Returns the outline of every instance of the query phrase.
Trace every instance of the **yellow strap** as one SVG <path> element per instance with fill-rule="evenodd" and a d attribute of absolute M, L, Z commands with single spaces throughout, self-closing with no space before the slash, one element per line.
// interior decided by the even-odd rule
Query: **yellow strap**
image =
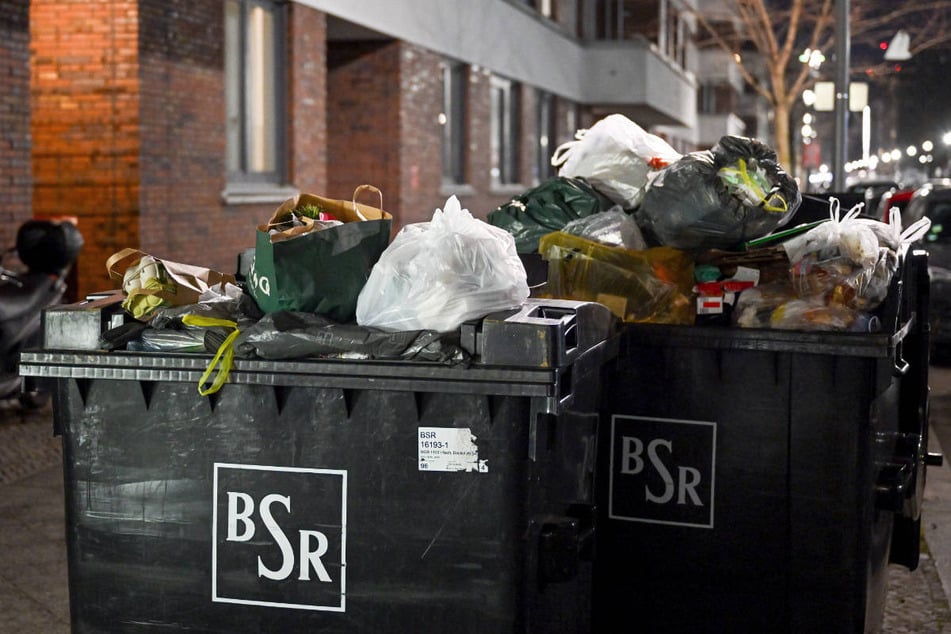
<path fill-rule="evenodd" d="M 760 203 L 765 211 L 775 213 L 785 213 L 788 209 L 788 203 L 782 195 L 777 193 L 767 199 L 764 195 L 763 191 L 748 172 L 746 163 L 741 157 L 738 161 L 739 169 L 731 168 L 721 168 L 728 173 L 738 175 L 741 182 L 746 185 L 748 190 L 754 193 L 759 199 Z M 779 205 L 773 203 L 777 198 L 779 202 Z"/>
<path fill-rule="evenodd" d="M 183 324 L 200 327 L 226 327 L 235 329 L 226 338 L 220 346 L 199 381 L 198 390 L 200 395 L 205 396 L 217 392 L 227 380 L 233 361 L 234 355 L 233 342 L 239 334 L 236 322 L 228 320 L 189 314 L 182 317 Z M 214 370 L 220 364 L 221 368 L 208 388 L 204 388 Z"/>

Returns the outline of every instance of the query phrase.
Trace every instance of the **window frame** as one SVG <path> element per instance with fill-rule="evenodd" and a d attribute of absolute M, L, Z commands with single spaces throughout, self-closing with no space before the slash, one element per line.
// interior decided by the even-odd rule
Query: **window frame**
<path fill-rule="evenodd" d="M 470 69 L 467 64 L 452 60 L 446 60 L 443 70 L 443 108 L 440 119 L 442 126 L 442 185 L 462 185 L 468 183 L 468 113 L 469 77 Z"/>
<path fill-rule="evenodd" d="M 556 100 L 553 94 L 541 89 L 536 89 L 536 148 L 535 183 L 542 182 L 556 176 L 556 171 L 551 162 L 552 155 L 557 144 L 556 105 Z"/>
<path fill-rule="evenodd" d="M 517 185 L 521 182 L 521 100 L 520 95 L 521 85 L 515 81 L 493 75 L 490 82 L 490 144 L 491 166 L 490 171 L 491 181 L 494 188 Z"/>
<path fill-rule="evenodd" d="M 225 63 L 226 151 L 225 158 L 226 182 L 237 189 L 276 187 L 284 185 L 287 181 L 288 162 L 287 157 L 288 145 L 286 137 L 288 126 L 285 96 L 287 91 L 285 38 L 286 22 L 284 3 L 268 0 L 224 0 L 225 40 L 224 49 Z M 251 167 L 255 110 L 248 104 L 256 102 L 261 105 L 266 100 L 272 101 L 258 117 L 270 128 L 259 132 L 272 147 L 269 169 L 255 169 Z M 271 19 L 269 30 L 270 45 L 259 51 L 251 50 L 252 40 L 249 34 L 251 14 L 254 9 L 263 9 Z M 256 69 L 247 62 L 255 54 L 269 62 L 266 67 L 258 67 L 258 71 L 266 84 L 257 87 L 250 76 Z M 237 10 L 237 25 L 229 23 L 229 10 Z M 237 125 L 231 121 L 235 116 L 238 121 Z M 230 30 L 236 25 L 237 34 Z"/>

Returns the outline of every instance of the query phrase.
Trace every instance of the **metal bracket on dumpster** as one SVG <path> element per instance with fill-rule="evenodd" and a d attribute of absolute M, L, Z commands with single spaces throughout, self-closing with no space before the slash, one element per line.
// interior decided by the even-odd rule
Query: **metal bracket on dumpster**
<path fill-rule="evenodd" d="M 920 497 L 923 487 L 924 468 L 928 463 L 924 437 L 916 433 L 896 434 L 894 438 L 895 445 L 892 460 L 881 466 L 875 488 L 877 508 L 902 515 L 916 521 L 920 517 L 921 503 Z"/>
<path fill-rule="evenodd" d="M 895 376 L 901 376 L 905 375 L 910 367 L 909 362 L 904 359 L 903 348 L 903 344 L 904 340 L 911 330 L 916 321 L 916 314 L 912 313 L 909 317 L 892 337 L 892 339 L 895 343 L 894 361 L 893 362 Z"/>
<path fill-rule="evenodd" d="M 581 559 L 588 560 L 592 558 L 593 543 L 595 534 L 594 519 L 594 508 L 586 505 L 573 505 L 565 516 L 545 516 L 534 520 L 538 530 L 538 581 L 540 585 L 570 581 L 578 576 Z"/>
<path fill-rule="evenodd" d="M 47 349 L 68 350 L 96 350 L 100 348 L 100 338 L 103 333 L 124 323 L 125 314 L 121 307 L 124 295 L 120 290 L 86 296 L 85 301 L 64 305 L 59 305 L 45 309 L 42 314 L 44 338 L 43 347 Z"/>
<path fill-rule="evenodd" d="M 481 363 L 490 365 L 547 368 L 564 367 L 574 362 L 578 356 L 613 334 L 616 327 L 616 319 L 607 307 L 598 303 L 567 300 L 530 298 L 518 309 L 489 314 L 481 320 L 467 322 L 461 326 L 461 345 Z"/>

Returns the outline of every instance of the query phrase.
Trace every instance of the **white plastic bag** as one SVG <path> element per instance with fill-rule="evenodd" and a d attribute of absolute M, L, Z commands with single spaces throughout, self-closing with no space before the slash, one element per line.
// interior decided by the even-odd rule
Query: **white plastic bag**
<path fill-rule="evenodd" d="M 680 159 L 681 155 L 661 138 L 647 132 L 624 115 L 612 114 L 596 122 L 590 129 L 577 131 L 575 140 L 563 144 L 557 148 L 551 160 L 552 165 L 559 168 L 558 177 L 583 177 L 596 189 L 616 203 L 627 209 L 634 209 L 640 204 L 651 175 L 660 169 Z"/>
<path fill-rule="evenodd" d="M 463 209 L 455 196 L 450 196 L 442 210 L 436 210 L 431 221 L 406 225 L 385 250 L 371 272 L 358 298 L 356 310 L 357 324 L 391 331 L 430 330 L 445 332 L 455 330 L 465 321 L 481 317 L 491 312 L 519 307 L 529 295 L 525 268 L 517 253 L 513 236 L 505 230 L 472 217 L 468 210 Z"/>
<path fill-rule="evenodd" d="M 858 310 L 872 310 L 885 300 L 893 276 L 899 265 L 897 250 L 902 244 L 919 238 L 928 227 L 929 222 L 917 223 L 902 231 L 898 215 L 892 216 L 893 224 L 885 224 L 873 219 L 859 217 L 864 203 L 857 204 L 840 218 L 838 199 L 832 197 L 830 201 L 830 220 L 782 244 L 790 261 L 790 276 L 797 291 L 801 296 L 822 295 L 830 301 Z"/>

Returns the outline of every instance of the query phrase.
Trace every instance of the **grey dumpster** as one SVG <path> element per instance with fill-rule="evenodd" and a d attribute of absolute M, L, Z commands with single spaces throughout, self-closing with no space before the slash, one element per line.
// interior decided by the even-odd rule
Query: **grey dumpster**
<path fill-rule="evenodd" d="M 208 355 L 46 350 L 23 354 L 21 372 L 55 381 L 54 421 L 63 438 L 70 604 L 73 632 L 193 631 L 210 632 L 472 632 L 587 632 L 590 624 L 591 565 L 589 550 L 594 518 L 594 453 L 602 368 L 614 353 L 613 319 L 602 305 L 557 301 L 533 304 L 465 325 L 460 336 L 475 356 L 469 368 L 406 362 L 238 359 L 222 391 L 205 398 L 196 392 Z"/>
<path fill-rule="evenodd" d="M 594 630 L 598 632 L 871 632 L 880 629 L 889 558 L 913 569 L 917 565 L 921 499 L 927 448 L 927 253 L 917 252 L 904 258 L 882 312 L 883 331 L 871 334 L 638 325 L 625 326 L 618 355 L 605 386 L 604 422 L 599 437 L 597 558 L 595 563 Z"/>

